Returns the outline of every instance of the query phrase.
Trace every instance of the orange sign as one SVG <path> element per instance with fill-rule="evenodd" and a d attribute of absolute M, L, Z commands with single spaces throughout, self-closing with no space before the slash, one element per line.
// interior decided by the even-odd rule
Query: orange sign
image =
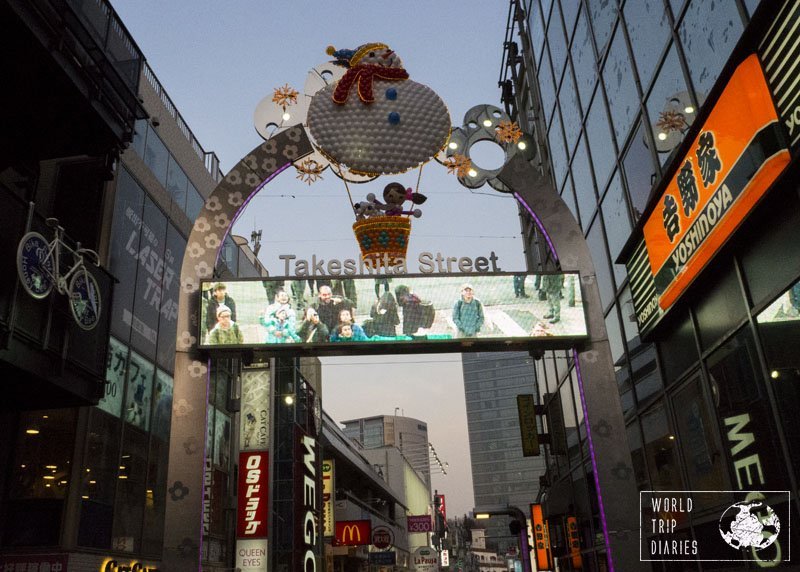
<path fill-rule="evenodd" d="M 544 571 L 552 570 L 552 566 L 550 556 L 550 551 L 549 534 L 547 524 L 543 517 L 543 513 L 541 504 L 530 504 L 531 516 L 536 564 L 537 570 Z"/>
<path fill-rule="evenodd" d="M 371 520 L 354 520 L 352 521 L 337 521 L 335 524 L 335 545 L 342 546 L 350 546 L 367 545 L 371 543 Z"/>
<path fill-rule="evenodd" d="M 577 526 L 577 519 L 573 516 L 567 516 L 567 532 L 572 564 L 573 569 L 578 570 L 583 570 L 580 542 Z"/>
<path fill-rule="evenodd" d="M 776 112 L 758 59 L 755 53 L 743 61 L 734 72 L 708 118 L 644 226 L 644 237 L 650 269 L 655 282 L 655 294 L 661 309 L 666 310 L 674 303 L 732 234 L 790 161 L 790 156 L 781 133 Z"/>

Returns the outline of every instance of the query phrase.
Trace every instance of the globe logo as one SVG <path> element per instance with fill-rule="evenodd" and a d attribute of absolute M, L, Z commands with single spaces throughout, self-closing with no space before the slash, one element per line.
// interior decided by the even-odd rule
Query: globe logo
<path fill-rule="evenodd" d="M 752 548 L 760 550 L 770 546 L 777 538 L 780 531 L 780 520 L 771 507 L 760 501 L 745 501 L 735 503 L 725 510 L 719 522 L 719 530 L 726 543 L 733 548 L 737 549 Z"/>

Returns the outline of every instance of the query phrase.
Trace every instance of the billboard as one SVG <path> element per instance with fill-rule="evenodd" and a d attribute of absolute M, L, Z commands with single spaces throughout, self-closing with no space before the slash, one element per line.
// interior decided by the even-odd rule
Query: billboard
<path fill-rule="evenodd" d="M 541 274 L 438 275 L 379 275 L 337 278 L 281 278 L 202 283 L 200 332 L 201 347 L 209 349 L 254 349 L 289 352 L 296 354 L 388 353 L 506 349 L 534 344 L 544 349 L 573 347 L 576 341 L 588 337 L 578 273 L 545 273 Z"/>

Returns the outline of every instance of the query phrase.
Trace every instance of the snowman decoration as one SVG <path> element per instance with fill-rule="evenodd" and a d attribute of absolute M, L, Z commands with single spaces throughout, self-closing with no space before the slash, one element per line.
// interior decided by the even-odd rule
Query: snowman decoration
<path fill-rule="evenodd" d="M 451 121 L 446 105 L 432 89 L 410 79 L 398 55 L 384 43 L 367 43 L 354 50 L 328 48 L 327 53 L 337 59 L 335 63 L 346 68 L 345 74 L 337 82 L 318 91 L 311 100 L 307 116 L 308 128 L 318 148 L 333 164 L 346 167 L 350 172 L 365 175 L 397 174 L 419 167 L 437 154 L 446 144 L 450 133 Z"/>

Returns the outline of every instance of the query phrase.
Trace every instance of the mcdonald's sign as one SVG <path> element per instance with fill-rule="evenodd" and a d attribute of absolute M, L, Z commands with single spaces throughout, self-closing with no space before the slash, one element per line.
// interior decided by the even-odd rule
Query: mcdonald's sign
<path fill-rule="evenodd" d="M 350 546 L 367 545 L 371 544 L 371 520 L 353 520 L 351 521 L 337 521 L 335 524 L 335 545 L 342 546 Z"/>

